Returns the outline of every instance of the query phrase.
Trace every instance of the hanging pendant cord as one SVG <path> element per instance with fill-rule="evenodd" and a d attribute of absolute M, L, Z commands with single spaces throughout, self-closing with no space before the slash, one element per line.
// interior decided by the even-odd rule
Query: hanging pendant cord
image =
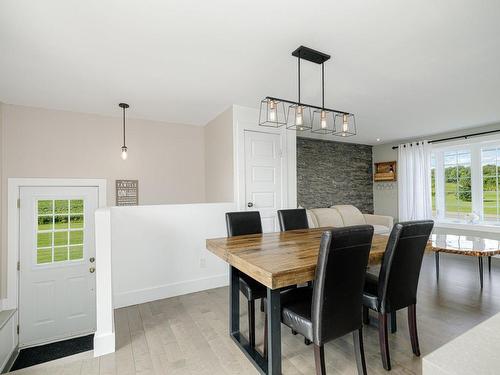
<path fill-rule="evenodd" d="M 322 68 L 322 108 L 324 109 L 325 105 L 324 107 L 324 63 L 321 64 Z"/>
<path fill-rule="evenodd" d="M 123 108 L 123 147 L 126 147 L 125 138 L 125 131 L 126 129 L 125 120 L 126 122 L 125 117 L 125 110 L 127 109 Z"/>
<path fill-rule="evenodd" d="M 300 62 L 301 58 L 299 53 L 298 60 L 298 102 L 300 105 L 301 101 L 301 77 Z"/>

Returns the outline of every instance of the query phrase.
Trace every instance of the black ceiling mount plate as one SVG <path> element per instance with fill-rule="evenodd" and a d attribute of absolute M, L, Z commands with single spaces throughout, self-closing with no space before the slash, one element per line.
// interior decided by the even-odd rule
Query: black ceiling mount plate
<path fill-rule="evenodd" d="M 331 56 L 304 46 L 300 46 L 294 51 L 292 53 L 293 56 L 301 58 L 317 64 L 321 64 L 330 59 Z"/>
<path fill-rule="evenodd" d="M 124 109 L 129 108 L 129 104 L 125 103 L 119 103 L 119 107 L 124 108 Z"/>

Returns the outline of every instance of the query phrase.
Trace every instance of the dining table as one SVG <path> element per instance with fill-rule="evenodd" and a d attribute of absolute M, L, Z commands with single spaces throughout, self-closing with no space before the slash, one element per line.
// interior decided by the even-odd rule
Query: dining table
<path fill-rule="evenodd" d="M 206 240 L 206 248 L 215 255 L 229 264 L 230 281 L 229 292 L 229 335 L 261 374 L 281 374 L 281 318 L 280 291 L 284 288 L 307 283 L 314 280 L 321 237 L 324 231 L 333 228 L 315 228 L 278 232 L 209 239 Z M 268 340 L 266 357 L 249 345 L 247 338 L 242 335 L 240 330 L 239 273 L 245 273 L 266 287 L 267 291 L 266 305 Z M 376 234 L 373 237 L 371 250 L 369 256 L 369 265 L 379 264 L 383 257 L 389 236 Z"/>

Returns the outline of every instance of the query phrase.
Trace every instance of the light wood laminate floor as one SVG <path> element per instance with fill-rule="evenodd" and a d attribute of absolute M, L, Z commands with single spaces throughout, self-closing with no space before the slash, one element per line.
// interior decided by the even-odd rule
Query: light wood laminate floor
<path fill-rule="evenodd" d="M 220 288 L 207 291 L 152 302 L 116 310 L 115 315 L 117 347 L 116 353 L 98 358 L 79 358 L 72 361 L 59 361 L 18 371 L 12 374 L 40 375 L 79 374 L 105 375 L 152 374 L 184 375 L 205 374 L 211 375 L 226 374 L 258 374 L 228 336 L 228 288 Z M 494 259 L 491 278 L 485 268 L 485 282 L 483 292 L 479 287 L 477 259 L 460 256 L 441 255 L 441 280 L 436 284 L 433 256 L 427 255 L 424 260 L 418 295 L 417 314 L 421 352 L 424 356 L 463 332 L 500 311 L 500 259 Z M 390 374 L 421 374 L 421 359 L 413 356 L 409 339 L 406 314 L 404 309 L 398 313 L 398 332 L 390 336 L 390 348 L 393 369 Z M 313 347 L 304 345 L 301 335 L 293 336 L 287 328 L 282 325 L 283 374 L 314 374 Z M 352 337 L 348 335 L 326 345 L 327 374 L 356 374 Z M 382 367 L 379 352 L 377 329 L 372 325 L 364 328 L 365 350 L 369 374 L 388 374 Z M 257 343 L 262 345 L 263 317 L 257 305 Z M 246 303 L 242 299 L 242 327 L 246 327 Z"/>

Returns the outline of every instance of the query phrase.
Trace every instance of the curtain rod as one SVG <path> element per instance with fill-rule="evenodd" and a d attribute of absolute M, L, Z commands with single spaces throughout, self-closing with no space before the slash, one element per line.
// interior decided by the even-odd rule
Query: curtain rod
<path fill-rule="evenodd" d="M 494 130 L 476 133 L 469 134 L 460 136 L 456 136 L 445 138 L 433 140 L 431 140 L 427 143 L 429 143 L 443 142 L 457 139 L 468 139 L 469 137 L 473 137 L 478 136 L 500 132 L 500 129 L 496 129 L 498 130 Z M 398 149 L 399 146 L 393 146 L 392 149 Z M 415 143 L 418 145 L 418 142 Z"/>

